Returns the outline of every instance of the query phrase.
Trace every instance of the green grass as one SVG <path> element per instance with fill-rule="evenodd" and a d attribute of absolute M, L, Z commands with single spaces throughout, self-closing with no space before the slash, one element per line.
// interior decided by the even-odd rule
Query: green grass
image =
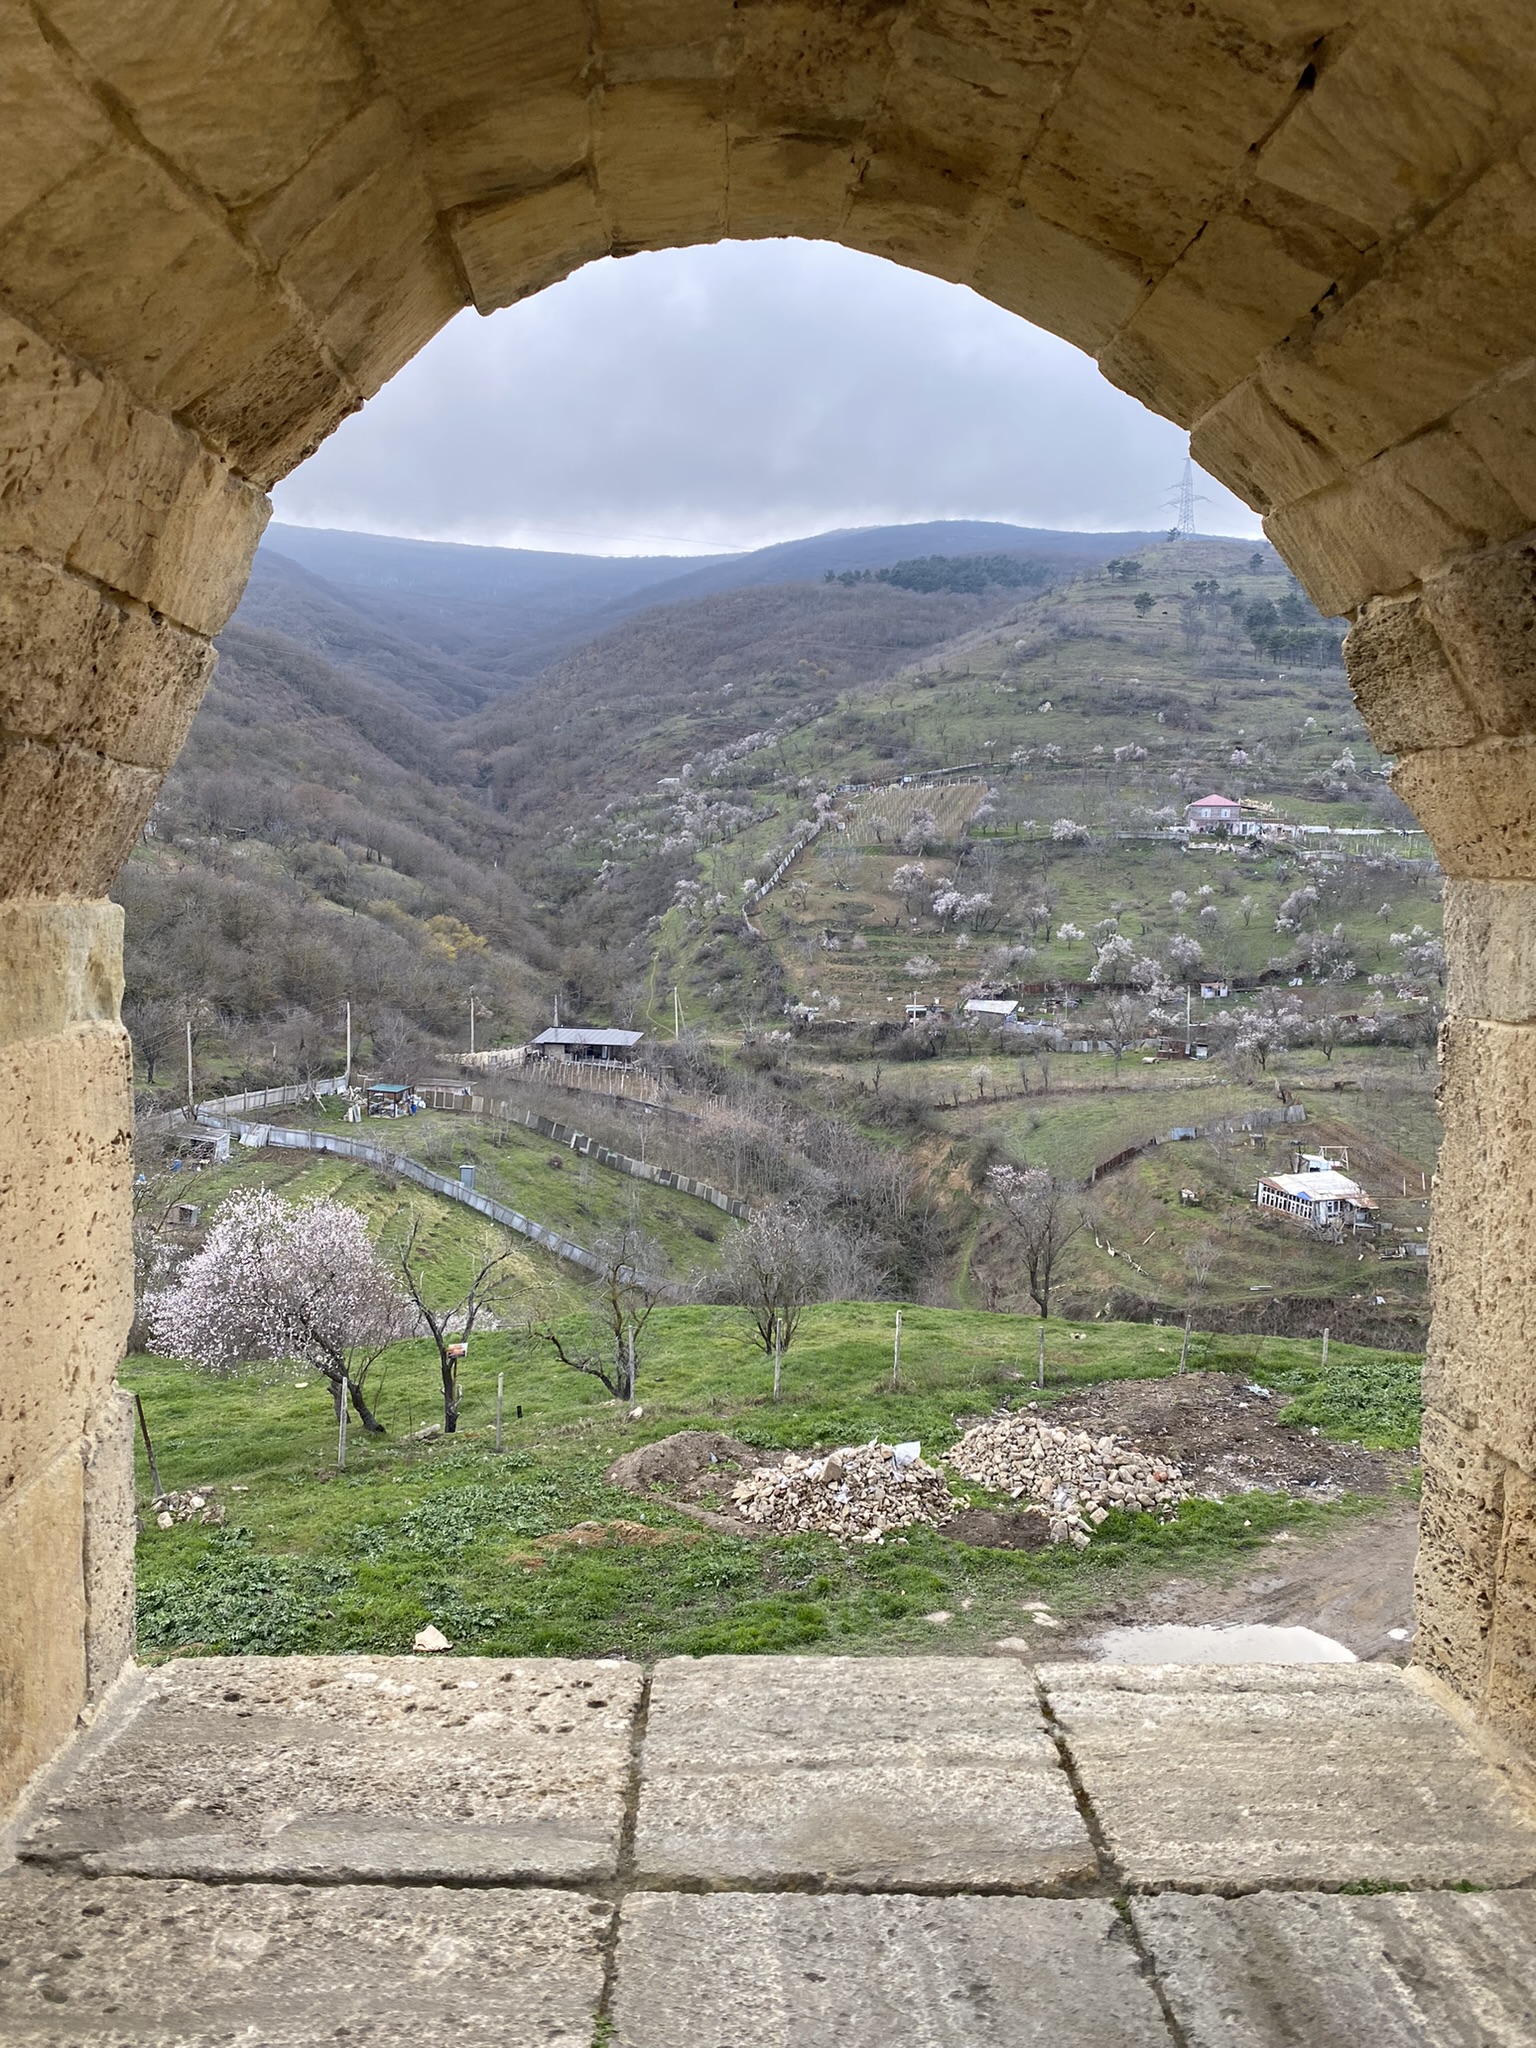
<path fill-rule="evenodd" d="M 409 1118 L 376 1121 L 348 1133 L 410 1157 L 451 1178 L 465 1161 L 476 1164 L 476 1189 L 582 1244 L 633 1220 L 661 1245 L 674 1271 L 680 1275 L 718 1260 L 718 1244 L 735 1226 L 726 1214 L 693 1197 L 639 1180 L 601 1165 L 520 1127 L 454 1113 L 428 1111 Z M 572 1123 L 580 1127 L 580 1104 L 569 1113 Z"/>
<path fill-rule="evenodd" d="M 1215 1570 L 1285 1529 L 1305 1534 L 1364 1511 L 1359 1501 L 1327 1507 L 1262 1495 L 1187 1504 L 1167 1526 L 1148 1516 L 1113 1515 L 1088 1552 L 995 1553 L 953 1543 L 926 1529 L 849 1551 L 816 1535 L 754 1541 L 706 1532 L 664 1505 L 610 1489 L 602 1475 L 618 1452 L 682 1427 L 724 1427 L 763 1448 L 916 1437 L 934 1457 L 969 1419 L 1027 1394 L 1036 1327 L 1031 1319 L 919 1308 L 904 1310 L 902 1392 L 889 1390 L 893 1305 L 845 1304 L 811 1310 L 787 1359 L 783 1401 L 770 1402 L 767 1369 L 730 1311 L 688 1307 L 657 1312 L 642 1363 L 638 1422 L 526 1340 L 499 1332 L 473 1342 L 460 1435 L 426 1442 L 410 1435 L 436 1414 L 435 1357 L 421 1342 L 395 1347 L 377 1393 L 385 1438 L 350 1437 L 348 1471 L 337 1473 L 329 1399 L 304 1375 L 265 1367 L 218 1380 L 166 1359 L 132 1359 L 124 1377 L 144 1398 L 166 1486 L 213 1485 L 229 1516 L 224 1528 L 146 1526 L 140 1545 L 140 1640 L 145 1653 L 404 1650 L 429 1620 L 463 1650 L 486 1654 L 770 1652 L 813 1646 L 840 1652 L 963 1649 L 1023 1628 L 1022 1599 L 1045 1597 L 1067 1616 L 1124 1595 L 1161 1572 Z M 1315 1346 L 1267 1340 L 1265 1376 L 1306 1401 L 1326 1400 L 1329 1433 L 1404 1436 L 1409 1362 L 1336 1346 L 1325 1381 L 1315 1373 Z M 1049 1397 L 1099 1379 L 1171 1373 L 1177 1360 L 1167 1332 L 1146 1325 L 1049 1325 Z M 623 1519 L 673 1536 L 658 1546 L 618 1540 L 590 1550 L 542 1541 L 581 1522 Z M 1211 1336 L 1199 1346 L 1203 1366 L 1247 1366 L 1248 1345 Z M 506 1376 L 506 1450 L 494 1452 L 491 1421 L 497 1371 Z M 956 1617 L 943 1631 L 921 1618 L 941 1606 Z"/>

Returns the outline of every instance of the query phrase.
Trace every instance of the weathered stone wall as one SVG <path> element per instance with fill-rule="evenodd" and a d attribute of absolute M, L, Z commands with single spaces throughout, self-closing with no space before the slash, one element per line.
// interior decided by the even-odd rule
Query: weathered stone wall
<path fill-rule="evenodd" d="M 115 1020 L 112 915 L 98 904 L 189 724 L 266 513 L 264 492 L 463 306 L 506 306 L 596 256 L 736 236 L 825 236 L 964 283 L 1095 353 L 1109 377 L 1191 430 L 1196 457 L 1266 514 L 1271 534 L 1321 604 L 1357 615 L 1350 656 L 1365 712 L 1456 880 L 1457 1015 L 1449 1031 L 1423 1597 L 1425 1654 L 1504 1725 L 1536 1737 L 1536 1623 L 1531 1612 L 1531 1394 L 1522 1347 L 1530 1151 L 1517 1143 L 1532 1023 L 1516 970 L 1492 972 L 1536 877 L 1531 840 L 1531 534 L 1536 517 L 1536 10 L 1513 0 L 1165 0 L 891 0 L 872 6 L 724 0 L 282 0 L 238 10 L 201 0 L 0 0 L 0 900 L 11 905 L 0 928 L 1 1514 L 9 1519 L 0 1619 L 0 1799 L 62 1735 L 121 1647 L 121 1587 L 106 1568 L 125 1478 L 111 1368 L 127 1322 L 127 1048 Z"/>

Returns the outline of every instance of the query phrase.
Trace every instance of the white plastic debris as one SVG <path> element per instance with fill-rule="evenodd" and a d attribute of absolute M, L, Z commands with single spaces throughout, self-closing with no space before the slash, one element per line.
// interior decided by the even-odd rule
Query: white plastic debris
<path fill-rule="evenodd" d="M 453 1646 L 449 1639 L 433 1625 L 429 1624 L 417 1633 L 413 1642 L 414 1652 L 421 1654 L 438 1654 L 450 1650 Z"/>

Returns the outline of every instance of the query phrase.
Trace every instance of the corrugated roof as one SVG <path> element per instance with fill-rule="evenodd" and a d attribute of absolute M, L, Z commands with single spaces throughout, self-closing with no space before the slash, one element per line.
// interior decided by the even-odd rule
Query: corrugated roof
<path fill-rule="evenodd" d="M 532 1040 L 533 1045 L 558 1045 L 603 1046 L 617 1048 L 629 1048 L 638 1044 L 644 1036 L 643 1032 L 607 1028 L 591 1029 L 575 1027 L 560 1027 L 545 1030 Z"/>
<path fill-rule="evenodd" d="M 1334 1170 L 1305 1172 L 1265 1176 L 1267 1183 L 1289 1195 L 1311 1200 L 1333 1200 L 1342 1199 L 1362 1204 L 1368 1201 L 1359 1185 L 1347 1176 Z"/>
<path fill-rule="evenodd" d="M 1191 808 L 1202 808 L 1215 805 L 1233 808 L 1239 808 L 1238 801 L 1224 795 L 1214 793 L 1193 801 Z"/>

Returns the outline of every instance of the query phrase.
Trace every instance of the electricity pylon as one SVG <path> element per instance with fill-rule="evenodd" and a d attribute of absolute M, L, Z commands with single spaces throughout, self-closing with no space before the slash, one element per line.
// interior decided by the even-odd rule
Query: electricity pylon
<path fill-rule="evenodd" d="M 1195 504 L 1204 501 L 1203 494 L 1197 494 L 1194 487 L 1195 481 L 1192 461 L 1187 455 L 1180 481 L 1173 488 L 1173 494 L 1166 502 L 1176 513 L 1176 521 L 1169 538 L 1190 539 L 1195 537 Z"/>

